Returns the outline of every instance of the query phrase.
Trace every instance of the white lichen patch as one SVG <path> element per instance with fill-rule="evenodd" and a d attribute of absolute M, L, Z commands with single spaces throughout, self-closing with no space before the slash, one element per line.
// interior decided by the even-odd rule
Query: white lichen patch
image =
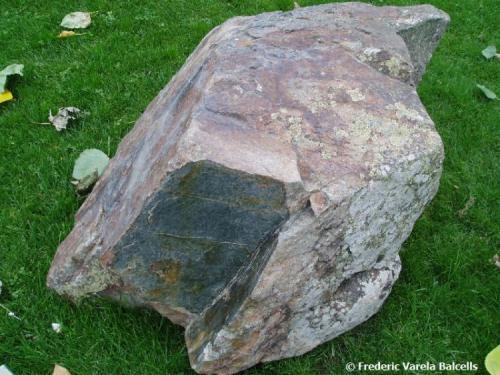
<path fill-rule="evenodd" d="M 383 163 L 378 168 L 385 178 L 374 179 L 372 183 L 365 189 L 356 194 L 350 206 L 349 213 L 353 220 L 345 235 L 345 241 L 349 246 L 353 256 L 350 267 L 354 273 L 373 265 L 381 253 L 390 258 L 396 255 L 402 243 L 410 232 L 415 221 L 420 215 L 425 206 L 424 202 L 428 202 L 434 196 L 436 185 L 427 183 L 432 178 L 437 182 L 439 177 L 439 171 L 433 171 L 432 177 L 425 167 L 430 161 L 423 163 L 420 159 L 413 162 L 399 164 L 397 169 Z"/>
<path fill-rule="evenodd" d="M 349 133 L 343 128 L 336 128 L 338 129 L 334 129 L 332 136 L 334 140 L 339 141 L 339 142 L 342 141 L 346 140 L 349 136 Z"/>
<path fill-rule="evenodd" d="M 366 99 L 362 92 L 359 88 L 355 88 L 353 89 L 346 89 L 347 93 L 350 97 L 353 102 L 358 102 Z"/>
<path fill-rule="evenodd" d="M 407 119 L 416 122 L 432 122 L 428 117 L 424 118 L 419 111 L 406 107 L 402 102 L 397 102 L 397 103 L 386 106 L 386 109 L 390 111 L 394 111 L 397 118 L 400 119 Z"/>
<path fill-rule="evenodd" d="M 339 43 L 339 44 L 349 50 L 354 51 L 358 50 L 362 48 L 362 43 L 359 41 L 343 41 Z"/>
<path fill-rule="evenodd" d="M 381 49 L 372 47 L 367 47 L 362 51 L 363 53 L 367 58 L 367 59 L 371 59 L 375 56 L 382 51 Z"/>
<path fill-rule="evenodd" d="M 363 62 L 365 62 L 376 68 L 378 71 L 385 72 L 392 77 L 405 79 L 409 78 L 412 67 L 408 61 L 398 54 L 390 53 L 387 51 L 372 47 L 367 47 L 357 54 L 358 59 Z"/>
<path fill-rule="evenodd" d="M 333 157 L 333 153 L 327 149 L 326 148 L 322 143 L 320 146 L 320 151 L 322 159 L 327 160 L 331 160 Z"/>
<path fill-rule="evenodd" d="M 381 64 L 384 66 L 388 69 L 390 75 L 392 76 L 399 77 L 403 75 L 408 72 L 408 67 L 406 63 L 405 63 L 399 58 L 395 56 L 393 56 L 386 60 Z"/>
<path fill-rule="evenodd" d="M 292 113 L 283 107 L 279 112 L 272 113 L 270 117 L 272 121 L 271 127 L 277 127 L 286 130 L 286 135 L 288 136 L 282 137 L 297 146 L 301 150 L 315 151 L 319 150 L 321 156 L 323 160 L 330 160 L 334 157 L 332 150 L 329 149 L 326 144 L 315 138 L 317 137 L 315 133 L 307 128 L 309 127 L 302 116 L 298 116 L 291 114 Z"/>
<path fill-rule="evenodd" d="M 291 322 L 287 345 L 282 348 L 281 355 L 288 355 L 293 347 L 296 354 L 307 351 L 321 342 L 329 340 L 339 335 L 375 314 L 385 300 L 389 290 L 383 291 L 387 286 L 392 284 L 399 274 L 400 266 L 398 257 L 390 262 L 387 268 L 369 271 L 376 276 L 369 281 L 361 281 L 356 285 L 352 285 L 352 290 L 342 290 L 338 293 L 331 291 L 332 299 L 322 304 L 318 304 L 318 300 L 308 299 L 310 307 L 297 314 Z"/>
<path fill-rule="evenodd" d="M 336 102 L 334 101 L 335 95 L 331 91 L 325 94 L 320 88 L 313 87 L 308 93 L 307 95 L 303 96 L 301 101 L 304 103 L 313 114 L 317 114 L 321 112 L 330 110 L 335 107 Z"/>
<path fill-rule="evenodd" d="M 294 143 L 298 143 L 301 142 L 306 144 L 309 143 L 309 146 L 313 147 L 317 145 L 317 143 L 311 141 L 303 136 L 302 125 L 303 127 L 303 121 L 302 117 L 294 116 L 289 116 L 286 120 L 288 124 L 288 129 L 292 137 Z"/>
<path fill-rule="evenodd" d="M 365 90 L 352 82 L 343 80 L 334 80 L 325 85 L 320 82 L 302 82 L 296 85 L 290 93 L 293 99 L 304 105 L 313 115 L 320 115 L 325 112 L 336 112 L 347 106 L 366 100 L 368 95 Z"/>

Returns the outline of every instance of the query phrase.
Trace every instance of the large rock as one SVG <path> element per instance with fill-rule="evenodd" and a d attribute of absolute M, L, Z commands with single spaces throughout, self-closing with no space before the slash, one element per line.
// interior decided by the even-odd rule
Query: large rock
<path fill-rule="evenodd" d="M 48 277 L 48 286 L 74 299 L 98 293 L 132 305 L 150 306 L 184 327 L 192 368 L 201 373 L 235 373 L 258 363 L 299 355 L 365 321 L 381 307 L 401 269 L 398 252 L 420 214 L 438 190 L 443 158 L 443 144 L 414 89 L 450 18 L 432 6 L 398 7 L 375 7 L 360 3 L 340 3 L 231 19 L 208 34 L 180 71 L 151 104 L 122 143 L 102 178 L 77 214 L 75 227 L 59 248 Z"/>

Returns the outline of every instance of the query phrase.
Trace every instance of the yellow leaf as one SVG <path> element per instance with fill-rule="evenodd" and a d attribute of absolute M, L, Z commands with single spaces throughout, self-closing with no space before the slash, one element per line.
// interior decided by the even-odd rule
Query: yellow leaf
<path fill-rule="evenodd" d="M 53 375 L 71 375 L 71 373 L 65 368 L 61 366 L 56 364 L 53 371 Z"/>
<path fill-rule="evenodd" d="M 488 372 L 492 375 L 500 375 L 500 345 L 499 345 L 488 354 L 485 359 L 485 366 Z"/>
<path fill-rule="evenodd" d="M 74 31 L 62 31 L 58 36 L 58 38 L 65 38 L 77 35 Z"/>
<path fill-rule="evenodd" d="M 5 90 L 4 92 L 0 93 L 0 103 L 12 100 L 13 99 L 13 95 L 12 94 L 9 90 Z"/>

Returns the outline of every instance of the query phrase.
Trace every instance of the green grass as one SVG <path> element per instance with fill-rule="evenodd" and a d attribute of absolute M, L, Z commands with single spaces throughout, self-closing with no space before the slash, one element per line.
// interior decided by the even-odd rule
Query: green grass
<path fill-rule="evenodd" d="M 74 160 L 83 149 L 96 147 L 113 154 L 122 137 L 129 131 L 144 108 L 176 72 L 207 31 L 230 17 L 293 7 L 288 0 L 174 0 L 84 1 L 68 0 L 2 1 L 0 8 L 0 67 L 16 62 L 25 64 L 25 76 L 12 82 L 17 101 L 0 105 L 0 279 L 5 284 L 0 302 L 23 318 L 19 322 L 0 311 L 0 364 L 5 363 L 17 374 L 49 374 L 54 363 L 61 363 L 75 374 L 181 374 L 190 372 L 181 329 L 151 311 L 131 311 L 104 301 L 87 301 L 76 307 L 45 288 L 45 277 L 56 248 L 72 227 L 74 214 L 80 204 L 69 182 Z M 500 8 L 497 0 L 439 0 L 429 1 L 449 13 L 453 21 L 432 60 L 418 90 L 443 139 L 447 153 L 440 191 L 415 227 L 402 252 L 403 272 L 384 308 L 367 323 L 301 357 L 263 365 L 249 370 L 248 374 L 341 374 L 347 362 L 452 362 L 476 362 L 484 374 L 483 360 L 488 351 L 500 343 L 500 270 L 489 262 L 499 248 L 499 211 L 498 206 L 500 103 L 485 100 L 474 86 L 480 82 L 500 95 L 500 61 L 486 61 L 479 52 L 490 43 L 500 47 Z M 98 11 L 87 35 L 63 40 L 55 39 L 63 15 L 74 10 Z M 68 132 L 58 133 L 52 128 L 31 123 L 46 121 L 48 110 L 72 104 L 90 113 Z M 472 195 L 477 201 L 462 218 L 457 213 Z M 52 322 L 62 322 L 65 333 L 57 335 L 50 328 Z M 415 4 L 419 1 L 372 1 L 377 4 Z M 322 2 L 301 0 L 301 6 Z"/>

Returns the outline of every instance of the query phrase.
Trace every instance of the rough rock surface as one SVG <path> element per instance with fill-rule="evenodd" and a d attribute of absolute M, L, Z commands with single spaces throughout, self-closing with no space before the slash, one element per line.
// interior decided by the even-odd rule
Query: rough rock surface
<path fill-rule="evenodd" d="M 399 250 L 420 214 L 438 189 L 443 157 L 443 145 L 415 90 L 434 49 L 450 18 L 432 6 L 398 7 L 375 7 L 360 3 L 342 3 L 230 19 L 205 38 L 170 84 L 157 96 L 122 143 L 102 178 L 77 214 L 75 227 L 59 248 L 48 276 L 48 286 L 74 299 L 94 294 L 107 296 L 129 304 L 151 307 L 187 329 L 185 334 L 192 367 L 200 373 L 235 373 L 258 363 L 299 355 L 365 321 L 380 308 L 400 272 Z"/>

